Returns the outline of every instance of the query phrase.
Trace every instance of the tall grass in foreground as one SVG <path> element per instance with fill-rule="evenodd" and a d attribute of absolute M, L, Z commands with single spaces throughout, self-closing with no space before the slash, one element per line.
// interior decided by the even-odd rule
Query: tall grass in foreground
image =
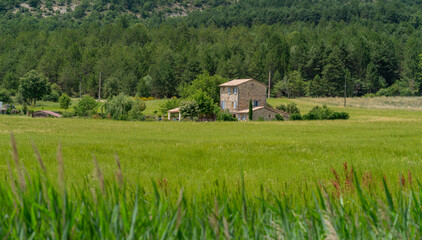
<path fill-rule="evenodd" d="M 156 183 L 151 181 L 153 192 L 148 192 L 141 186 L 131 186 L 125 182 L 118 158 L 116 155 L 116 181 L 105 182 L 101 169 L 93 155 L 93 165 L 95 176 L 95 185 L 90 180 L 81 186 L 66 186 L 64 179 L 65 170 L 60 144 L 57 151 L 58 171 L 58 179 L 49 179 L 40 154 L 34 144 L 34 152 L 40 166 L 38 174 L 29 175 L 19 158 L 15 140 L 11 135 L 13 162 L 8 162 L 10 176 L 0 183 L 0 238 L 5 239 L 137 239 L 235 239 L 242 238 L 266 239 L 405 239 L 420 239 L 422 222 L 422 189 L 419 183 L 417 187 L 413 184 L 391 193 L 384 178 L 381 184 L 384 192 L 382 196 L 364 188 L 356 173 L 345 166 L 345 180 L 333 169 L 334 178 L 329 184 L 333 186 L 334 192 L 327 190 L 324 184 L 304 196 L 309 200 L 297 202 L 294 198 L 267 193 L 260 196 L 252 196 L 247 193 L 242 180 L 242 186 L 235 192 L 228 192 L 222 185 L 217 189 L 210 189 L 189 197 L 183 194 L 183 188 L 177 193 L 171 192 L 167 189 L 165 180 Z M 361 179 L 370 179 L 363 174 Z"/>

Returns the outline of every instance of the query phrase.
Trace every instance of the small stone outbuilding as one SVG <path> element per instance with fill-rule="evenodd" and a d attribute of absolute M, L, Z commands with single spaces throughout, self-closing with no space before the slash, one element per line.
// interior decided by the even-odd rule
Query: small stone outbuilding
<path fill-rule="evenodd" d="M 272 108 L 268 106 L 261 106 L 259 107 L 255 107 L 252 109 L 253 113 L 253 119 L 251 120 L 265 120 L 269 121 L 272 120 L 276 120 L 276 115 L 278 114 L 282 116 L 285 120 L 289 120 L 289 114 L 285 112 Z M 245 109 L 235 113 L 236 118 L 241 121 L 244 120 L 249 120 L 249 109 Z"/>
<path fill-rule="evenodd" d="M 32 117 L 55 117 L 60 118 L 63 116 L 59 114 L 51 111 L 38 111 L 33 113 L 32 112 Z"/>

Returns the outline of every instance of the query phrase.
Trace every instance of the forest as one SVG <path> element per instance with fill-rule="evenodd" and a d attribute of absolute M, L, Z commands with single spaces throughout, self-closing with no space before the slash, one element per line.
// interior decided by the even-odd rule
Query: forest
<path fill-rule="evenodd" d="M 27 73 L 34 70 L 46 77 L 53 88 L 73 96 L 90 95 L 94 97 L 98 96 L 99 80 L 101 75 L 102 97 L 110 97 L 123 93 L 134 96 L 163 98 L 177 96 L 200 74 L 218 75 L 224 78 L 253 78 L 266 84 L 271 74 L 271 89 L 274 96 L 298 97 L 307 96 L 317 97 L 330 96 L 422 96 L 422 1 L 397 0 L 364 1 L 350 0 L 292 1 L 261 0 L 257 1 L 247 0 L 230 1 L 218 0 L 166 0 L 80 1 L 0 0 L 0 90 L 16 96 L 19 92 L 20 79 Z"/>

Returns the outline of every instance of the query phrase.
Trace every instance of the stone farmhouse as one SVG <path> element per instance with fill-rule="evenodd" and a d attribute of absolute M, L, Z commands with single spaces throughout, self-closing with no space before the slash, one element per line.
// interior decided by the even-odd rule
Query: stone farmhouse
<path fill-rule="evenodd" d="M 282 111 L 269 107 L 266 103 L 267 89 L 266 85 L 253 79 L 236 79 L 219 85 L 220 89 L 220 108 L 223 110 L 227 110 L 239 120 L 248 120 L 249 116 L 249 103 L 252 99 L 253 107 L 253 120 L 257 120 L 261 119 L 266 120 L 274 120 L 276 114 L 281 114 L 286 120 L 290 115 Z"/>

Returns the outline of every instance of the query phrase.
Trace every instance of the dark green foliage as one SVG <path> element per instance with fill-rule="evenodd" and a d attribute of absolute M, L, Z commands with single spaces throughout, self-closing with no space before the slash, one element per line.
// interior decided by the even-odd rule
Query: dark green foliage
<path fill-rule="evenodd" d="M 131 111 L 134 100 L 130 97 L 122 93 L 112 98 L 104 105 L 105 107 L 106 113 L 110 115 L 112 119 L 117 120 L 128 120 L 129 118 L 129 111 Z"/>
<path fill-rule="evenodd" d="M 30 103 L 34 103 L 32 104 L 36 105 L 36 101 L 40 99 L 51 91 L 50 84 L 46 78 L 41 74 L 34 70 L 31 70 L 31 71 L 25 74 L 20 80 L 19 92 L 23 95 L 22 96 Z"/>
<path fill-rule="evenodd" d="M 279 121 L 284 121 L 284 117 L 282 115 L 278 114 L 276 114 L 275 117 L 276 120 Z"/>
<path fill-rule="evenodd" d="M 314 107 L 311 111 L 304 115 L 303 116 L 303 120 L 325 120 L 344 119 L 349 119 L 349 114 L 345 112 L 335 112 L 329 108 L 325 105 L 323 107 L 317 106 Z"/>
<path fill-rule="evenodd" d="M 146 109 L 146 105 L 144 101 L 138 98 L 135 98 L 132 103 L 132 105 L 131 109 L 128 114 L 128 119 L 131 120 L 136 120 L 140 121 L 145 120 L 145 117 L 142 112 Z"/>
<path fill-rule="evenodd" d="M 10 92 L 6 89 L 0 87 L 0 102 L 7 103 L 12 103 L 12 100 Z"/>
<path fill-rule="evenodd" d="M 208 72 L 206 72 L 206 73 L 198 75 L 196 79 L 195 79 L 189 84 L 182 86 L 179 92 L 181 96 L 186 98 L 196 94 L 197 91 L 201 90 L 205 92 L 211 97 L 214 102 L 214 103 L 218 103 L 220 100 L 220 90 L 219 85 L 223 83 L 228 81 L 228 79 L 222 78 L 222 77 L 218 75 L 210 76 Z"/>
<path fill-rule="evenodd" d="M 288 113 L 293 114 L 299 113 L 300 115 L 300 109 L 298 108 L 296 103 L 289 103 L 288 105 L 287 103 L 286 110 L 284 110 Z"/>
<path fill-rule="evenodd" d="M 192 94 L 192 99 L 197 103 L 199 110 L 199 114 L 206 115 L 213 114 L 215 109 L 213 100 L 205 91 L 199 90 L 193 96 Z"/>
<path fill-rule="evenodd" d="M 422 51 L 422 5 L 409 1 L 361 1 L 323 0 L 310 3 L 305 1 L 244 0 L 240 1 L 199 0 L 194 2 L 185 0 L 105 1 L 16 1 L 0 0 L 0 86 L 17 93 L 20 77 L 34 69 L 71 96 L 86 94 L 96 97 L 98 93 L 98 80 L 101 73 L 104 97 L 111 97 L 123 92 L 128 95 L 163 97 L 189 96 L 199 89 L 205 90 L 215 103 L 219 102 L 217 83 L 214 78 L 226 79 L 250 77 L 267 84 L 268 71 L 272 72 L 272 89 L 274 95 L 294 97 L 309 96 L 315 97 L 343 96 L 345 84 L 347 88 L 347 96 L 361 96 L 394 86 L 390 89 L 381 91 L 380 95 L 422 95 L 422 71 L 420 55 Z M 68 13 L 56 14 L 49 10 L 59 6 L 69 9 Z M 44 99 L 57 100 L 58 95 L 54 92 Z M 188 17 L 178 18 L 173 16 L 186 13 Z M 31 8 L 19 7 L 21 3 L 29 4 Z M 74 11 L 70 10 L 77 5 Z"/>
<path fill-rule="evenodd" d="M 249 111 L 248 113 L 249 121 L 252 121 L 253 119 L 253 108 L 252 99 L 250 99 L 249 104 Z"/>
<path fill-rule="evenodd" d="M 278 105 L 276 108 L 277 109 L 288 113 L 291 114 L 299 113 L 300 115 L 300 109 L 298 108 L 296 103 L 291 103 L 287 104 L 287 106 L 283 104 Z"/>
<path fill-rule="evenodd" d="M 330 120 L 331 119 L 344 119 L 346 120 L 350 118 L 349 114 L 346 112 L 334 112 L 331 116 Z"/>
<path fill-rule="evenodd" d="M 150 76 L 146 76 L 146 77 L 141 78 L 139 82 L 138 83 L 137 87 L 137 91 L 136 95 L 140 97 L 147 97 L 151 96 L 152 88 L 152 79 Z"/>
<path fill-rule="evenodd" d="M 302 120 L 302 117 L 300 113 L 294 113 L 296 114 L 291 114 L 289 118 L 289 120 L 295 121 L 298 120 Z"/>
<path fill-rule="evenodd" d="M 286 105 L 282 104 L 281 104 L 277 106 L 276 105 L 276 109 L 286 112 Z"/>
<path fill-rule="evenodd" d="M 234 116 L 233 118 L 233 114 L 230 113 L 230 112 L 226 110 L 227 111 L 220 111 L 217 116 L 217 121 L 237 121 L 237 120 Z"/>
<path fill-rule="evenodd" d="M 71 98 L 65 93 L 63 93 L 60 97 L 58 101 L 59 101 L 60 107 L 61 108 L 65 109 L 65 111 L 68 109 L 71 104 Z"/>
<path fill-rule="evenodd" d="M 43 97 L 43 101 L 47 101 L 58 102 L 62 92 L 60 88 L 57 84 L 53 83 L 52 85 L 51 83 L 51 92 Z"/>
<path fill-rule="evenodd" d="M 26 115 L 28 111 L 28 107 L 26 103 L 23 103 L 22 108 L 22 112 L 25 116 Z"/>
<path fill-rule="evenodd" d="M 81 100 L 80 99 L 78 103 L 75 107 L 74 105 L 74 110 L 76 115 L 82 117 L 88 117 L 94 114 L 96 111 L 98 107 L 98 105 L 97 101 L 93 98 L 89 96 L 83 96 Z"/>

